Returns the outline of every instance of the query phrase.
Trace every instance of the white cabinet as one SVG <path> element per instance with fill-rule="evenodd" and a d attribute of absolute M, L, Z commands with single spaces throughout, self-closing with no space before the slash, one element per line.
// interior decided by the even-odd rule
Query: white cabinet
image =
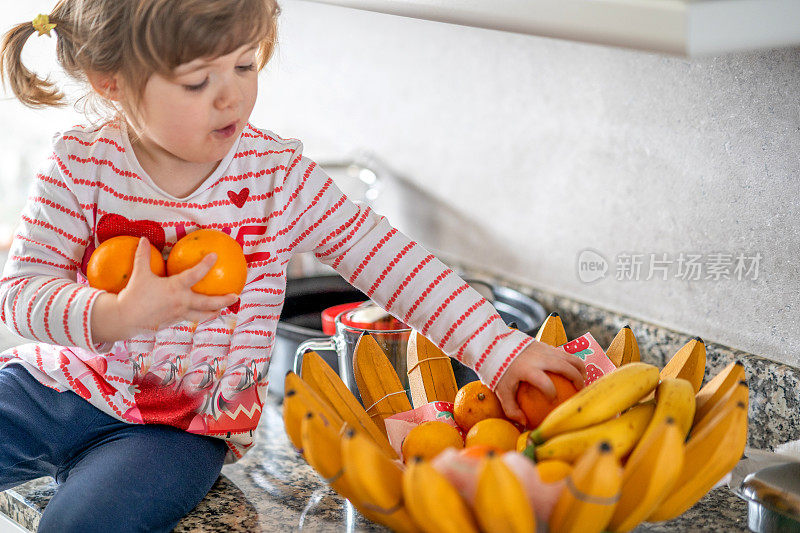
<path fill-rule="evenodd" d="M 429 20 L 564 39 L 666 53 L 690 57 L 758 49 L 800 45 L 800 0 L 459 0 L 309 0 L 317 2 Z"/>

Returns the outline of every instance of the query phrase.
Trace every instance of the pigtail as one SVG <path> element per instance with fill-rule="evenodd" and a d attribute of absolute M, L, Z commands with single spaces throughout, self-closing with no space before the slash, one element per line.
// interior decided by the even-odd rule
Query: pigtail
<path fill-rule="evenodd" d="M 2 46 L 0 44 L 0 79 L 5 86 L 11 89 L 17 98 L 26 106 L 36 108 L 51 106 L 65 106 L 64 95 L 53 82 L 43 79 L 26 67 L 22 61 L 22 50 L 29 37 L 37 32 L 30 21 L 16 25 L 3 36 Z"/>

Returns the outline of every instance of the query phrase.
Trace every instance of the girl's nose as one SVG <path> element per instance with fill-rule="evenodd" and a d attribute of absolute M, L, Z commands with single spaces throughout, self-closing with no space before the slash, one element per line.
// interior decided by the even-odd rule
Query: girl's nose
<path fill-rule="evenodd" d="M 238 105 L 243 99 L 242 91 L 236 83 L 232 82 L 226 82 L 221 87 L 215 101 L 215 104 L 218 109 L 223 109 Z"/>

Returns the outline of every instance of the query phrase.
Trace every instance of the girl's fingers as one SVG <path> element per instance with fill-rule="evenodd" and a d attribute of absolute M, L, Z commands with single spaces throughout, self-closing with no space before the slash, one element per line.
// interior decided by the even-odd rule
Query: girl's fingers
<path fill-rule="evenodd" d="M 516 400 L 516 391 L 509 388 L 500 386 L 494 391 L 497 395 L 506 416 L 511 419 L 524 426 L 527 422 L 524 412 L 521 410 Z"/>
<path fill-rule="evenodd" d="M 220 296 L 208 296 L 196 293 L 193 293 L 190 306 L 193 310 L 204 311 L 215 311 L 223 309 L 235 303 L 238 299 L 238 295 L 231 294 Z"/>
<path fill-rule="evenodd" d="M 216 262 L 217 256 L 216 254 L 212 252 L 204 256 L 202 260 L 199 263 L 175 276 L 187 287 L 191 287 L 201 280 L 209 272 Z"/>
<path fill-rule="evenodd" d="M 143 272 L 150 272 L 150 245 L 148 239 L 145 237 L 141 237 L 138 242 L 134 257 L 133 269 L 131 275 L 132 277 L 142 275 Z"/>
<path fill-rule="evenodd" d="M 527 373 L 524 377 L 525 381 L 527 381 L 542 392 L 549 401 L 556 399 L 556 389 L 551 379 L 542 371 L 538 370 L 533 370 L 535 371 Z"/>
<path fill-rule="evenodd" d="M 571 380 L 578 390 L 583 387 L 585 383 L 584 374 L 581 372 L 567 360 L 559 359 L 551 366 L 550 370 L 558 373 Z"/>
<path fill-rule="evenodd" d="M 584 361 L 578 357 L 572 356 L 566 357 L 566 361 L 579 371 L 585 380 L 587 374 L 586 373 L 586 366 Z"/>

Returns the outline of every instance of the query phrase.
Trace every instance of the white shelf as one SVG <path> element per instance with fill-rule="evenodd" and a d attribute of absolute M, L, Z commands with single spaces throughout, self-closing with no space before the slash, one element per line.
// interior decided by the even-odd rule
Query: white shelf
<path fill-rule="evenodd" d="M 521 33 L 694 57 L 740 51 L 800 45 L 800 0 L 307 0 L 316 2 L 422 19 Z"/>

